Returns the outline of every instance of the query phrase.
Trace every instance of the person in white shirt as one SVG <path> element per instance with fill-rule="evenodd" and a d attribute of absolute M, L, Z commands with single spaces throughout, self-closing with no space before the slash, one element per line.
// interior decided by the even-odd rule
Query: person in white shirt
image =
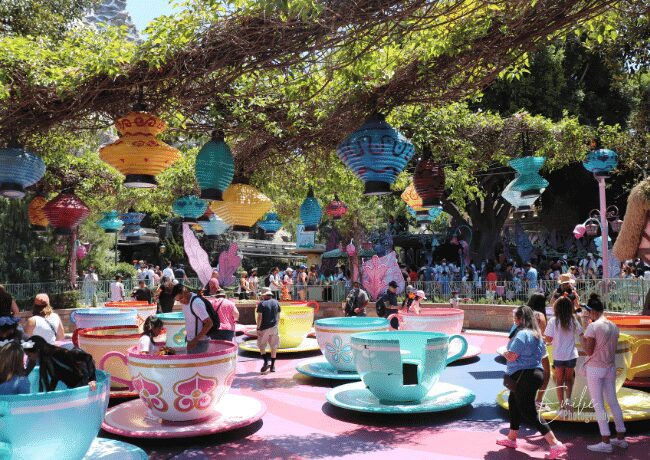
<path fill-rule="evenodd" d="M 116 302 L 120 302 L 125 300 L 125 295 L 124 286 L 122 282 L 122 275 L 117 275 L 114 282 L 110 283 L 110 291 L 111 301 Z"/>
<path fill-rule="evenodd" d="M 282 281 L 279 275 L 279 268 L 275 267 L 272 271 L 269 277 L 269 281 L 270 283 L 269 287 L 273 294 L 273 296 L 276 300 L 280 300 L 280 294 L 282 287 Z"/>
<path fill-rule="evenodd" d="M 205 301 L 181 284 L 174 285 L 173 293 L 176 301 L 181 303 L 184 316 L 186 329 L 187 351 L 188 354 L 199 354 L 207 351 L 209 343 L 208 333 L 213 326 L 213 322 L 206 309 Z"/>
<path fill-rule="evenodd" d="M 163 277 L 167 277 L 170 281 L 175 282 L 176 278 L 172 267 L 172 263 L 173 262 L 169 261 L 167 266 L 163 271 L 162 273 Z"/>
<path fill-rule="evenodd" d="M 160 335 L 164 326 L 163 321 L 155 315 L 147 317 L 143 325 L 143 332 L 138 343 L 138 351 L 142 354 L 148 354 L 153 355 L 158 353 L 160 346 L 155 343 L 154 339 Z"/>
<path fill-rule="evenodd" d="M 58 314 L 54 313 L 47 294 L 41 293 L 35 297 L 33 309 L 33 316 L 28 319 L 24 329 L 25 334 L 30 337 L 38 335 L 44 339 L 49 344 L 54 345 L 56 340 L 63 340 L 65 337 L 64 329 L 60 318 Z"/>
<path fill-rule="evenodd" d="M 85 273 L 83 281 L 84 301 L 86 305 L 93 305 L 94 303 L 97 287 L 98 279 L 98 275 L 94 271 L 94 267 L 90 266 L 88 272 Z"/>

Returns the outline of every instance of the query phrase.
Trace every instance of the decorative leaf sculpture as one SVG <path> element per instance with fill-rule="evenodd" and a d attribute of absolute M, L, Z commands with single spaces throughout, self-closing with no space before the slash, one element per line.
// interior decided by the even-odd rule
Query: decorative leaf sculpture
<path fill-rule="evenodd" d="M 362 284 L 372 299 L 377 300 L 382 293 L 386 290 L 388 281 L 386 278 L 386 274 L 389 268 L 376 254 L 372 259 L 363 263 L 363 267 Z"/>
<path fill-rule="evenodd" d="M 183 232 L 184 248 L 191 266 L 204 286 L 208 284 L 212 274 L 212 269 L 208 255 L 204 249 L 200 245 L 198 240 L 190 227 L 190 223 L 183 223 Z"/>
<path fill-rule="evenodd" d="M 236 243 L 232 243 L 228 250 L 222 252 L 219 256 L 219 281 L 221 286 L 228 286 L 233 285 L 236 281 L 234 274 L 241 263 L 241 258 L 237 255 L 238 251 L 238 247 Z"/>
<path fill-rule="evenodd" d="M 515 239 L 517 252 L 523 261 L 529 261 L 534 251 L 534 248 L 529 239 L 528 236 L 523 228 L 520 223 L 517 223 L 515 229 Z"/>
<path fill-rule="evenodd" d="M 391 281 L 396 281 L 398 285 L 397 293 L 399 294 L 403 292 L 405 288 L 405 282 L 400 269 L 395 252 L 393 250 L 379 259 L 384 264 L 388 266 L 388 270 L 386 274 L 386 283 L 389 283 Z"/>

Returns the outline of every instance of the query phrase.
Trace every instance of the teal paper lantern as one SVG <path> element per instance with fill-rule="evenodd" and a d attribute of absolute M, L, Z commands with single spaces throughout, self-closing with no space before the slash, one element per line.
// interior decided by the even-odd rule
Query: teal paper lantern
<path fill-rule="evenodd" d="M 198 222 L 203 230 L 203 232 L 208 238 L 213 239 L 222 234 L 226 232 L 230 226 L 222 219 L 216 215 L 217 214 L 212 213 L 207 220 L 202 220 Z"/>
<path fill-rule="evenodd" d="M 441 213 L 442 209 L 437 207 L 429 209 L 426 214 L 418 214 L 412 207 L 407 205 L 407 210 L 411 216 L 415 217 L 418 224 L 433 222 L 431 221 L 435 220 Z"/>
<path fill-rule="evenodd" d="M 120 231 L 124 226 L 124 221 L 120 219 L 117 211 L 113 210 L 112 211 L 104 212 L 102 218 L 97 223 L 104 231 L 106 233 L 116 233 Z"/>
<path fill-rule="evenodd" d="M 307 196 L 300 207 L 300 215 L 305 231 L 316 231 L 322 215 L 322 210 L 318 201 L 314 196 L 313 190 L 310 186 Z"/>
<path fill-rule="evenodd" d="M 234 175 L 234 160 L 230 148 L 225 142 L 223 132 L 214 131 L 211 140 L 202 147 L 197 156 L 195 170 L 196 178 L 201 190 L 200 197 L 207 200 L 223 201 L 223 193 L 232 182 Z"/>
<path fill-rule="evenodd" d="M 590 172 L 598 176 L 608 176 L 611 171 L 617 167 L 618 163 L 618 156 L 616 152 L 612 150 L 600 148 L 589 152 L 583 162 L 583 166 Z"/>
<path fill-rule="evenodd" d="M 270 212 L 265 214 L 264 218 L 257 224 L 266 234 L 274 234 L 282 227 L 282 223 L 279 219 L 278 214 L 274 212 Z"/>
<path fill-rule="evenodd" d="M 502 193 L 502 197 L 507 201 L 514 207 L 519 211 L 526 211 L 531 210 L 534 203 L 541 195 L 541 192 L 536 194 L 532 194 L 524 196 L 521 192 L 516 191 L 512 189 L 518 178 L 516 178 L 508 184 Z"/>
<path fill-rule="evenodd" d="M 386 122 L 383 115 L 375 113 L 364 125 L 345 139 L 337 148 L 337 154 L 341 161 L 353 171 L 365 184 L 364 195 L 382 195 L 391 193 L 390 187 L 394 183 L 397 176 L 404 168 L 414 153 L 414 146 L 398 131 Z"/>
<path fill-rule="evenodd" d="M 23 198 L 25 195 L 25 189 L 39 181 L 45 173 L 46 167 L 44 162 L 40 157 L 21 148 L 13 147 L 0 149 L 0 195 L 9 198 Z"/>
<path fill-rule="evenodd" d="M 526 156 L 528 157 L 519 158 L 509 161 L 509 165 L 516 170 L 519 175 L 513 183 L 511 189 L 516 192 L 520 192 L 522 197 L 538 195 L 549 185 L 548 181 L 541 176 L 539 172 L 545 162 L 545 157 L 540 157 Z"/>
<path fill-rule="evenodd" d="M 146 231 L 141 227 L 141 223 L 145 216 L 145 213 L 133 212 L 129 212 L 121 214 L 121 218 L 124 223 L 124 227 L 121 233 L 127 241 L 135 241 L 139 239 L 146 234 Z"/>
<path fill-rule="evenodd" d="M 208 207 L 208 202 L 194 195 L 189 195 L 178 198 L 174 203 L 172 207 L 174 213 L 183 218 L 183 222 L 196 223 L 198 218 L 200 218 L 206 211 Z"/>

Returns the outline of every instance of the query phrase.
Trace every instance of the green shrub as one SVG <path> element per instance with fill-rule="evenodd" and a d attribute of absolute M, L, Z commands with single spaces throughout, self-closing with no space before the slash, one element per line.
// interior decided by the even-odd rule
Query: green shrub
<path fill-rule="evenodd" d="M 119 274 L 126 279 L 127 278 L 136 278 L 137 271 L 133 265 L 129 263 L 121 262 L 116 265 L 114 264 L 108 264 L 99 266 L 98 269 L 100 279 L 104 279 L 113 280 L 117 274 Z"/>
<path fill-rule="evenodd" d="M 80 295 L 78 291 L 66 291 L 62 293 L 50 295 L 50 302 L 51 306 L 55 309 L 64 309 L 77 308 L 79 304 Z"/>

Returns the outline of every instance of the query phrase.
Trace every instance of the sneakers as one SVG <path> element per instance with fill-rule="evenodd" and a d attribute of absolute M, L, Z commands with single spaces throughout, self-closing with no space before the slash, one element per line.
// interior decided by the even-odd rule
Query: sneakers
<path fill-rule="evenodd" d="M 563 444 L 558 442 L 556 445 L 550 447 L 549 453 L 545 455 L 545 459 L 549 459 L 552 460 L 557 458 L 565 453 L 566 453 L 566 446 Z"/>
<path fill-rule="evenodd" d="M 625 439 L 621 440 L 617 439 L 618 438 L 614 438 L 610 440 L 611 445 L 626 449 L 629 445 L 627 441 Z"/>
<path fill-rule="evenodd" d="M 517 447 L 517 440 L 512 440 L 508 438 L 503 438 L 505 439 L 500 439 L 496 441 L 496 444 L 502 446 L 509 448 L 516 449 Z"/>
<path fill-rule="evenodd" d="M 601 442 L 600 443 L 587 446 L 587 449 L 594 452 L 598 452 L 609 453 L 613 452 L 613 448 L 611 443 L 607 443 Z"/>
<path fill-rule="evenodd" d="M 274 363 L 273 365 L 272 363 L 270 366 L 270 372 L 274 372 L 272 373 L 276 372 L 275 367 Z"/>
<path fill-rule="evenodd" d="M 265 373 L 270 367 L 270 365 L 269 364 L 265 362 L 261 369 L 260 370 L 261 373 Z"/>

